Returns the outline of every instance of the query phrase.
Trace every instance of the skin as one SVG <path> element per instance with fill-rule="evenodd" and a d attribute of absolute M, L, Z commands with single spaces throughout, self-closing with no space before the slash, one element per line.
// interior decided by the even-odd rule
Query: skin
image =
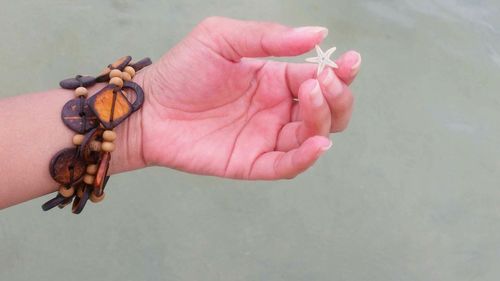
<path fill-rule="evenodd" d="M 333 70 L 328 68 L 316 78 L 316 65 L 276 62 L 258 58 L 302 55 L 310 51 L 326 37 L 327 29 L 320 27 L 292 28 L 273 23 L 241 21 L 213 16 L 203 21 L 183 40 L 154 64 L 138 73 L 134 79 L 145 90 L 145 101 L 143 107 L 115 129 L 117 133 L 116 150 L 112 155 L 110 174 L 153 166 L 169 167 L 191 173 L 249 180 L 272 180 L 293 178 L 314 164 L 317 159 L 331 147 L 330 134 L 343 131 L 347 126 L 352 112 L 353 96 L 349 87 L 359 70 L 361 58 L 357 52 L 350 51 L 342 55 L 336 62 L 340 68 Z M 52 156 L 60 149 L 71 146 L 72 132 L 60 122 L 60 111 L 65 102 L 72 98 L 73 92 L 60 89 L 0 100 L 0 124 L 7 126 L 0 132 L 0 159 L 9 159 L 0 163 L 0 209 L 58 190 L 57 184 L 48 176 L 48 164 Z M 96 85 L 89 92 L 95 92 L 104 85 Z"/>

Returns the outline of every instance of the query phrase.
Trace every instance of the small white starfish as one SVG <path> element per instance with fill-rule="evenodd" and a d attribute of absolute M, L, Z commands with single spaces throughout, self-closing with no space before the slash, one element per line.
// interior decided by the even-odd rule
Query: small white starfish
<path fill-rule="evenodd" d="M 324 52 L 322 50 L 318 45 L 315 46 L 317 54 L 317 57 L 309 58 L 306 59 L 307 62 L 313 63 L 317 63 L 318 65 L 317 76 L 319 76 L 326 66 L 329 66 L 333 68 L 338 68 L 338 65 L 330 59 L 330 56 L 336 51 L 336 47 L 331 48 Z"/>

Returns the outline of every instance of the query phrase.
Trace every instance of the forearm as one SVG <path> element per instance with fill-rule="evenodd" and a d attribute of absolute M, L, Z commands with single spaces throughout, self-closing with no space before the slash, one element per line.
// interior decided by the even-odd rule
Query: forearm
<path fill-rule="evenodd" d="M 0 209 L 55 191 L 60 187 L 51 177 L 49 173 L 49 164 L 53 155 L 63 148 L 73 147 L 72 138 L 75 133 L 65 126 L 61 119 L 61 110 L 65 103 L 74 97 L 73 91 L 59 89 L 43 92 L 23 95 L 7 98 L 0 101 Z M 110 165 L 110 174 L 141 168 L 145 166 L 142 160 L 141 141 L 141 109 L 133 114 L 114 130 L 117 134 L 116 149 L 112 154 Z M 89 89 L 90 96 L 104 85 L 97 85 Z M 142 79 L 139 75 L 135 80 Z"/>

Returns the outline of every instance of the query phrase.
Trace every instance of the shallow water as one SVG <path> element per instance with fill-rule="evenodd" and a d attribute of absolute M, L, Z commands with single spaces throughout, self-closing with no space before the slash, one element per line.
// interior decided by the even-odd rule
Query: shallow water
<path fill-rule="evenodd" d="M 110 180 L 110 195 L 104 204 L 93 206 L 78 218 L 63 212 L 42 213 L 39 206 L 48 198 L 42 198 L 2 211 L 0 218 L 0 280 L 381 280 L 498 280 L 500 276 L 500 88 L 500 4 L 496 1 L 409 1 L 221 1 L 73 1 L 4 1 L 0 10 L 0 62 L 0 97 L 53 88 L 61 78 L 78 70 L 94 72 L 110 59 L 128 53 L 135 57 L 150 56 L 155 59 L 181 39 L 199 21 L 209 15 L 276 21 L 291 25 L 324 25 L 331 29 L 324 46 L 336 45 L 342 51 L 358 49 L 364 57 L 363 69 L 355 85 L 356 107 L 350 128 L 343 134 L 334 137 L 334 148 L 310 170 L 292 181 L 268 182 L 241 182 L 189 175 L 166 169 L 153 168 L 115 176 Z"/>

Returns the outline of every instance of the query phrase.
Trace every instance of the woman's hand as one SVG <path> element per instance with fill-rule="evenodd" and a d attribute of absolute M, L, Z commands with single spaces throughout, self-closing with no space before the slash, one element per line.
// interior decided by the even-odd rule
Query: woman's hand
<path fill-rule="evenodd" d="M 310 51 L 326 37 L 327 30 L 320 27 L 291 28 L 271 23 L 241 21 L 214 17 L 205 20 L 195 28 L 192 33 L 140 76 L 146 95 L 145 103 L 140 113 L 142 158 L 146 165 L 160 165 L 192 173 L 243 179 L 271 179 L 292 178 L 312 165 L 319 156 L 332 146 L 328 135 L 345 129 L 350 118 L 354 99 L 348 86 L 358 72 L 361 60 L 360 55 L 354 51 L 346 52 L 337 62 L 339 68 L 334 71 L 328 68 L 315 80 L 316 65 L 287 63 L 253 59 L 257 57 L 286 56 L 296 56 Z"/>

